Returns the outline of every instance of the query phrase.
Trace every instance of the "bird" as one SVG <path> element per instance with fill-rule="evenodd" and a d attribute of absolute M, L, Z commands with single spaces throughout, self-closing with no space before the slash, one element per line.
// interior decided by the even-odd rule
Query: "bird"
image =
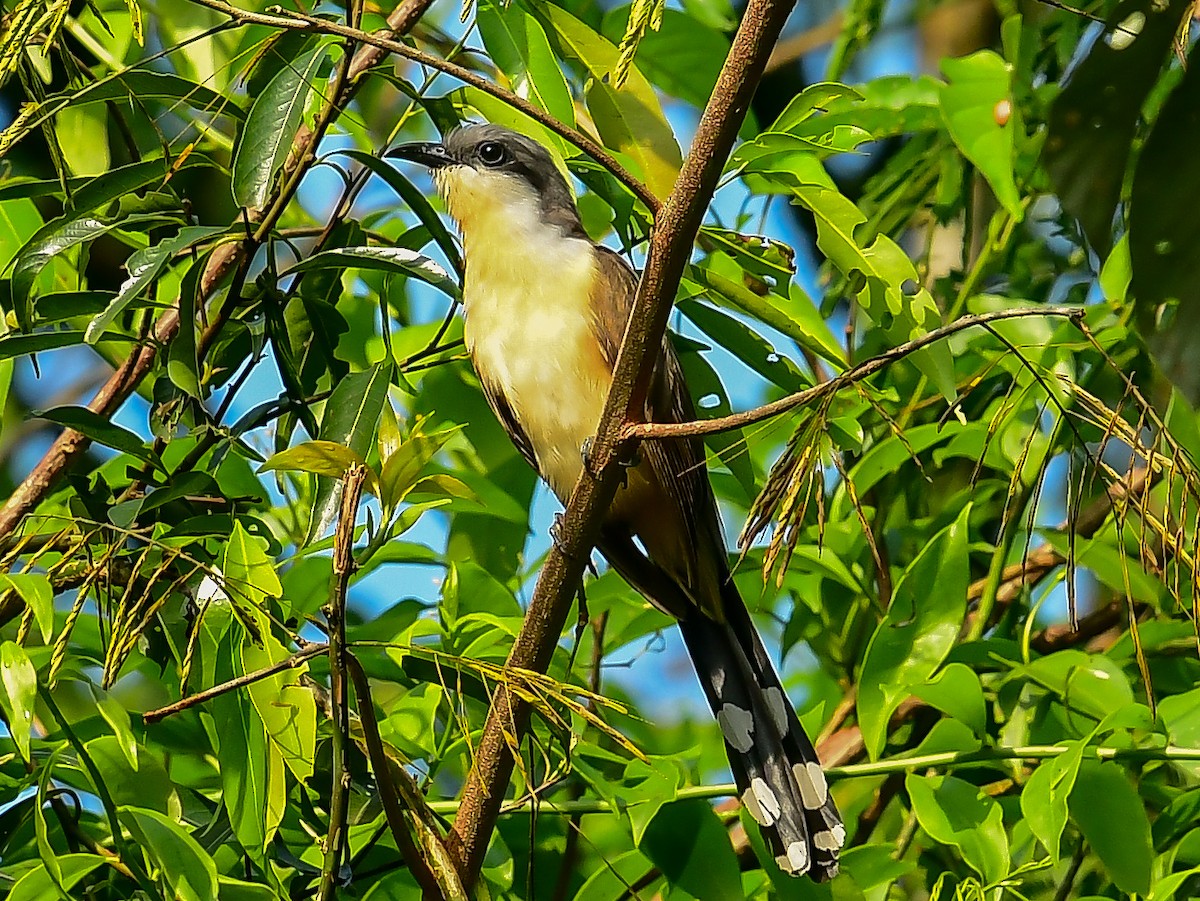
<path fill-rule="evenodd" d="M 464 265 L 462 292 L 464 341 L 486 399 L 516 447 L 564 505 L 586 464 L 586 449 L 596 432 L 612 380 L 613 367 L 632 309 L 639 276 L 620 254 L 590 239 L 582 224 L 574 192 L 546 147 L 531 137 L 492 123 L 467 123 L 448 132 L 440 142 L 407 142 L 385 155 L 426 166 L 461 235 Z M 613 569 L 654 606 L 674 617 L 721 733 L 742 804 L 757 823 L 781 871 L 823 882 L 834 877 L 847 834 L 812 742 L 803 729 L 733 579 L 700 438 L 645 442 L 602 521 L 597 547 Z M 697 419 L 681 366 L 669 338 L 665 336 L 655 362 L 644 414 L 649 422 L 688 422 Z"/>

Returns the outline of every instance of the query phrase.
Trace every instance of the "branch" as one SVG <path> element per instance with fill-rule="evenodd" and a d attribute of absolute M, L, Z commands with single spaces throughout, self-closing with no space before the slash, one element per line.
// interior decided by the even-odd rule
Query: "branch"
<path fill-rule="evenodd" d="M 16 488 L 0 509 L 0 538 L 10 535 L 25 516 L 43 500 L 60 477 L 90 446 L 92 440 L 72 429 L 65 429 L 37 465 Z M 155 326 L 152 341 L 134 350 L 87 405 L 89 409 L 100 415 L 110 415 L 122 405 L 153 366 L 159 349 L 168 344 L 178 333 L 181 325 L 177 298 L 175 304 L 160 316 Z M 328 125 L 349 103 L 361 83 L 360 76 L 385 56 L 382 49 L 372 45 L 359 48 L 352 58 L 348 70 L 349 76 L 338 96 L 331 98 L 322 126 L 311 131 L 303 129 L 297 135 L 294 148 L 280 174 L 279 184 L 294 187 L 298 182 L 297 175 L 311 167 L 315 159 L 312 151 Z M 257 244 L 251 237 L 240 242 L 220 245 L 213 253 L 200 281 L 199 292 L 204 299 L 210 297 L 222 279 L 237 266 L 245 264 Z M 404 34 L 415 25 L 433 0 L 403 0 L 388 18 L 389 28 L 377 34 Z M 15 594 L 0 602 L 0 627 L 20 613 L 24 604 Z M 247 210 L 249 222 L 257 224 L 266 214 Z M 235 226 L 245 221 L 239 218 Z"/>
<path fill-rule="evenodd" d="M 143 724 L 149 725 L 219 696 L 290 669 L 294 669 L 310 659 L 327 651 L 327 645 L 319 642 L 308 646 L 283 660 L 250 673 L 245 674 L 184 698 L 169 705 L 143 713 Z"/>
<path fill-rule="evenodd" d="M 545 673 L 564 627 L 570 603 L 598 534 L 600 521 L 616 493 L 619 466 L 614 465 L 626 447 L 625 425 L 641 418 L 650 373 L 661 349 L 671 305 L 704 215 L 770 53 L 795 0 L 750 0 L 709 102 L 701 118 L 692 147 L 670 196 L 656 215 L 646 264 L 614 371 L 613 380 L 591 456 L 598 475 L 586 470 L 576 485 L 560 525 L 560 541 L 553 546 L 543 568 L 521 630 L 508 657 L 507 665 Z M 529 725 L 530 706 L 500 686 L 495 694 L 448 843 L 468 891 L 476 881 L 514 764 L 508 743 L 515 737 L 518 743 Z"/>
<path fill-rule="evenodd" d="M 330 675 L 330 703 L 332 711 L 332 771 L 328 834 L 324 846 L 324 857 L 319 888 L 316 897 L 320 901 L 328 901 L 334 897 L 348 841 L 348 796 L 350 775 L 347 764 L 347 743 L 350 736 L 345 635 L 345 608 L 349 581 L 356 568 L 353 550 L 355 522 L 367 471 L 361 463 L 348 469 L 344 477 L 341 510 L 335 534 L 333 560 L 334 582 L 329 603 L 323 609 L 327 622 Z"/>
<path fill-rule="evenodd" d="M 466 68 L 400 42 L 339 23 L 276 6 L 268 7 L 268 13 L 259 13 L 241 9 L 221 0 L 190 0 L 193 2 L 229 16 L 237 22 L 343 37 L 389 52 L 449 75 L 498 99 L 546 127 L 597 161 L 632 192 L 654 214 L 660 209 L 660 201 L 648 188 L 625 168 L 598 142 L 586 134 L 563 123 L 523 98 Z"/>
<path fill-rule="evenodd" d="M 625 439 L 659 439 L 701 436 L 738 429 L 814 402 L 869 377 L 892 363 L 958 332 L 974 327 L 1008 319 L 1035 317 L 1061 317 L 1079 321 L 1084 315 L 1084 309 L 1076 307 L 1043 307 L 1031 309 L 1010 309 L 966 316 L 869 359 L 822 383 L 751 410 L 711 419 L 681 423 L 638 423 L 627 426 L 621 437 Z"/>

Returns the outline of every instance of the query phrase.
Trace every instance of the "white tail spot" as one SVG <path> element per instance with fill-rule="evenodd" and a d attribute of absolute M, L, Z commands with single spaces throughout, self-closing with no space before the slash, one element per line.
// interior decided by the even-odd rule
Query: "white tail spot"
<path fill-rule="evenodd" d="M 780 855 L 775 858 L 777 864 L 783 870 L 794 875 L 800 875 L 808 871 L 810 864 L 808 849 L 804 842 L 797 841 L 791 843 L 788 847 L 785 855 Z"/>
<path fill-rule="evenodd" d="M 764 693 L 767 707 L 771 718 L 780 737 L 787 736 L 789 729 L 787 700 L 779 688 L 773 686 L 767 688 Z"/>
<path fill-rule="evenodd" d="M 753 744 L 752 734 L 754 727 L 752 713 L 731 703 L 724 703 L 716 716 L 726 742 L 736 751 L 742 753 L 749 751 Z"/>
<path fill-rule="evenodd" d="M 782 812 L 780 803 L 775 793 L 761 777 L 756 777 L 752 780 L 749 792 L 753 794 L 766 818 L 764 825 L 770 825 L 778 820 Z"/>
<path fill-rule="evenodd" d="M 818 831 L 813 836 L 813 846 L 819 850 L 826 851 L 836 851 L 842 846 L 832 831 Z"/>
<path fill-rule="evenodd" d="M 815 810 L 824 806 L 828 799 L 828 786 L 821 768 L 818 763 L 810 761 L 805 764 L 798 764 L 793 767 L 793 773 L 800 788 L 802 803 L 807 810 Z"/>

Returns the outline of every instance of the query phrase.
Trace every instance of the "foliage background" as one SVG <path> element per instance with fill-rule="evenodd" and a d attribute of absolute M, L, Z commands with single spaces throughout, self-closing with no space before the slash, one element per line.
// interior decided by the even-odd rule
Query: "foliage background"
<path fill-rule="evenodd" d="M 669 192 L 698 110 L 708 99 L 739 12 L 720 0 L 620 7 L 527 0 L 429 8 L 404 39 L 429 65 L 365 53 L 333 23 L 368 32 L 387 27 L 390 8 L 318 6 L 256 23 L 218 2 L 24 2 L 4 7 L 0 63 L 1 458 L 7 507 L 0 519 L 2 877 L 7 898 L 182 898 L 419 897 L 414 860 L 452 897 L 442 842 L 497 680 L 528 694 L 538 710 L 477 892 L 501 898 L 1190 897 L 1200 883 L 1196 595 L 1197 503 L 1194 338 L 1198 97 L 1186 4 L 889 4 L 873 0 L 799 9 L 772 62 L 678 295 L 677 338 L 700 409 L 714 417 L 819 384 L 816 400 L 781 416 L 709 437 L 713 477 L 732 536 L 747 522 L 737 580 L 779 653 L 793 700 L 835 771 L 837 799 L 852 828 L 841 879 L 822 887 L 782 877 L 730 801 L 723 752 L 666 621 L 607 572 L 587 581 L 588 624 L 565 635 L 545 681 L 500 671 L 546 547 L 550 504 L 483 404 L 452 316 L 461 261 L 423 176 L 378 162 L 381 149 L 481 115 L 543 137 L 578 181 L 586 228 L 639 261 L 649 212 L 612 173 L 513 102 L 591 134 L 657 198 Z M 347 596 L 347 647 L 371 681 L 341 721 L 322 607 Z M 834 378 L 854 364 L 961 317 L 1019 309 L 1036 314 L 961 330 L 864 379 Z M 28 515 L 19 503 L 50 440 L 65 425 L 92 442 Z M 370 471 L 355 534 L 356 569 L 334 572 L 340 474 L 363 463 Z M 284 660 L 287 668 L 150 723 L 143 713 Z M 115 395 L 82 407 L 127 356 L 141 367 Z M 503 89 L 490 94 L 429 67 L 451 60 Z M 380 798 L 401 799 L 403 827 L 389 830 Z"/>

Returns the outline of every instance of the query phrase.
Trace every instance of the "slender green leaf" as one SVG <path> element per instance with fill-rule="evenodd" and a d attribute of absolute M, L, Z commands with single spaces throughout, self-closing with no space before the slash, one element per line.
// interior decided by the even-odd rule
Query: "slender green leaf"
<path fill-rule="evenodd" d="M 616 91 L 607 80 L 615 71 L 619 55 L 617 47 L 593 31 L 578 19 L 559 7 L 532 0 L 533 11 L 546 28 L 547 35 L 561 57 L 575 59 L 587 69 L 591 77 L 585 94 L 588 108 L 606 145 L 626 155 L 635 161 L 648 188 L 658 197 L 665 198 L 674 185 L 682 160 L 679 148 L 652 86 L 636 68 L 631 69 L 621 89 Z"/>
<path fill-rule="evenodd" d="M 52 634 L 54 622 L 53 591 L 48 577 L 41 574 L 25 573 L 13 574 L 0 572 L 0 592 L 10 589 L 16 592 L 33 612 L 44 642 L 49 643 Z"/>
<path fill-rule="evenodd" d="M 1056 863 L 1059 859 L 1061 835 L 1066 825 L 1068 814 L 1068 799 L 1074 787 L 1081 763 L 1083 750 L 1087 743 L 1086 738 L 1067 743 L 1067 752 L 1040 763 L 1021 791 L 1021 810 L 1030 829 Z"/>
<path fill-rule="evenodd" d="M 391 368 L 390 364 L 379 364 L 365 372 L 353 373 L 338 383 L 326 404 L 320 427 L 320 439 L 345 446 L 364 459 L 370 451 L 383 405 L 386 401 Z M 309 529 L 305 544 L 315 541 L 327 531 L 337 517 L 340 501 L 340 483 L 328 478 L 318 477 L 318 487 L 314 498 Z"/>
<path fill-rule="evenodd" d="M 85 333 L 85 341 L 89 344 L 96 344 L 130 303 L 166 269 L 176 255 L 196 245 L 226 232 L 226 227 L 185 226 L 175 235 L 152 247 L 138 251 L 131 255 L 126 263 L 129 276 L 122 284 L 117 294 L 105 309 L 91 320 Z"/>
<path fill-rule="evenodd" d="M 868 645 L 863 663 L 857 706 L 865 744 L 873 760 L 880 755 L 886 741 L 888 720 L 898 705 L 911 692 L 911 686 L 929 680 L 958 637 L 966 611 L 966 595 L 970 575 L 967 556 L 968 520 L 971 508 L 968 504 L 954 523 L 937 533 L 909 566 L 895 588 L 891 605 Z"/>
<path fill-rule="evenodd" d="M 415 251 L 401 247 L 360 246 L 339 248 L 318 252 L 280 274 L 284 277 L 313 270 L 328 268 L 343 270 L 347 268 L 357 268 L 394 273 L 414 277 L 435 287 L 452 298 L 460 296 L 458 286 L 440 265 L 428 257 Z"/>
<path fill-rule="evenodd" d="M 18 750 L 26 760 L 30 759 L 30 735 L 37 692 L 37 673 L 23 648 L 10 641 L 5 641 L 0 647 L 0 685 L 4 693 L 0 695 L 12 739 Z"/>
<path fill-rule="evenodd" d="M 129 829 L 142 852 L 160 868 L 167 884 L 183 901 L 210 901 L 217 897 L 217 869 L 213 860 L 193 837 L 171 818 L 157 811 L 130 806 L 121 806 L 118 811 L 122 824 Z"/>
<path fill-rule="evenodd" d="M 574 103 L 559 64 L 555 58 L 544 31 L 536 19 L 517 4 L 502 5 L 493 0 L 481 0 L 476 9 L 476 22 L 484 44 L 500 72 L 508 79 L 510 89 L 566 124 L 575 125 Z"/>
<path fill-rule="evenodd" d="M 316 74 L 326 55 L 325 45 L 319 45 L 309 50 L 283 67 L 254 101 L 241 132 L 232 163 L 232 186 L 234 199 L 240 206 L 258 209 L 263 207 L 269 197 L 275 175 L 291 150 Z"/>
<path fill-rule="evenodd" d="M 1154 856 L 1150 841 L 1150 827 L 1143 801 L 1123 769 L 1116 763 L 1089 760 L 1082 762 L 1068 801 L 1070 815 L 1120 891 L 1144 895 L 1150 891 Z"/>
<path fill-rule="evenodd" d="M 138 435 L 85 407 L 79 406 L 62 406 L 35 413 L 37 417 L 74 429 L 91 440 L 127 454 L 152 465 L 161 470 L 163 465 L 160 460 Z"/>

